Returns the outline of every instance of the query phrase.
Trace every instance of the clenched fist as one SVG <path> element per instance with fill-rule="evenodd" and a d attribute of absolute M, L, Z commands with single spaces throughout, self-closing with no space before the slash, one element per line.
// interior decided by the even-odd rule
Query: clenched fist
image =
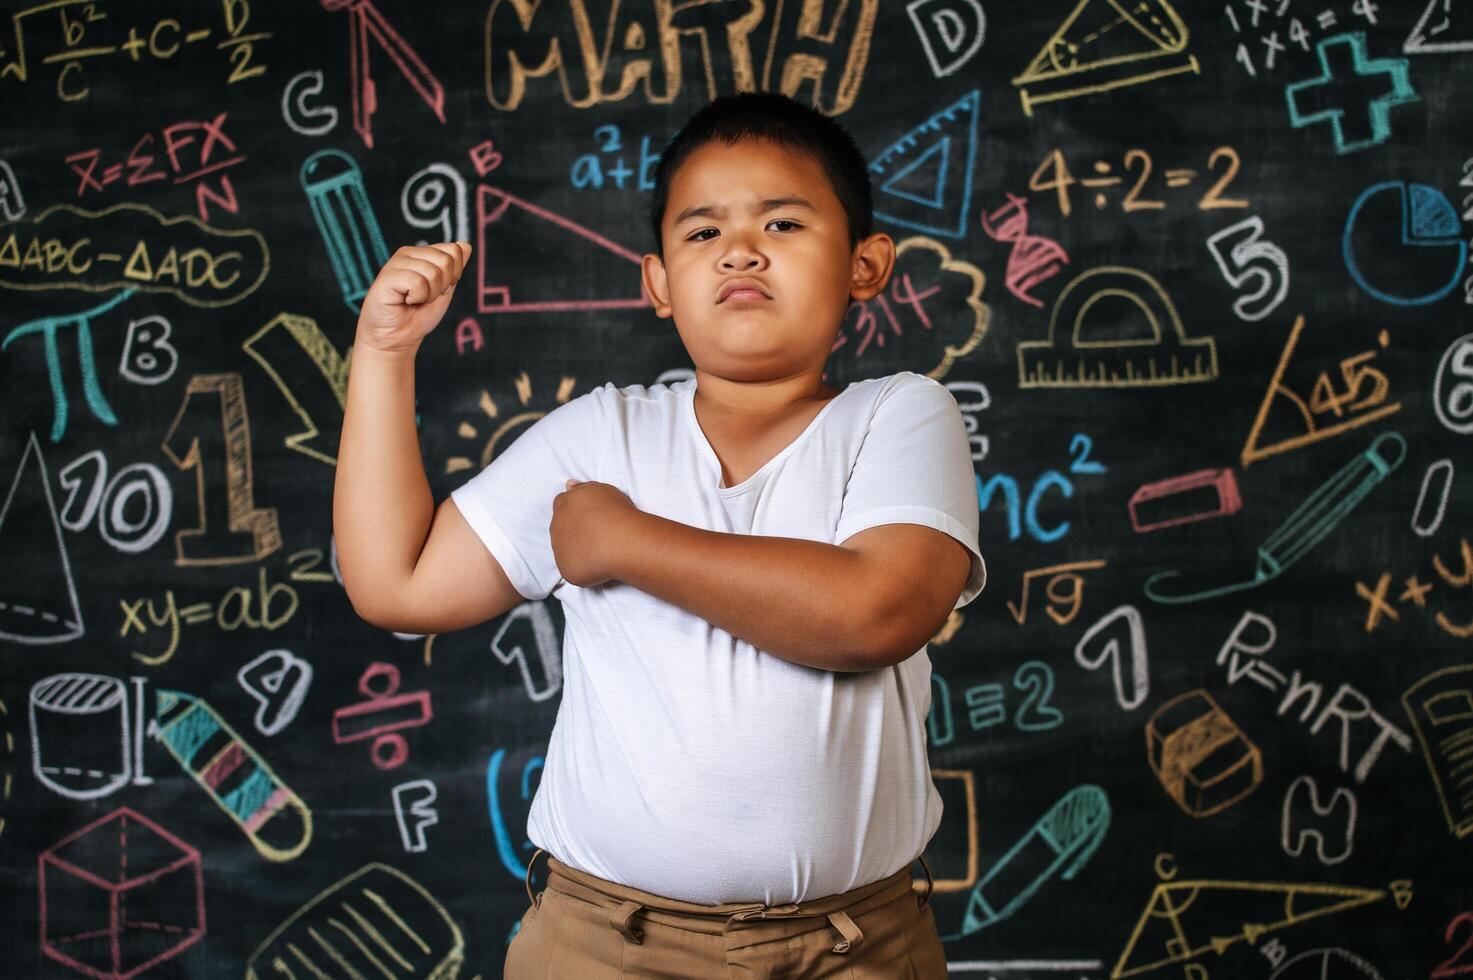
<path fill-rule="evenodd" d="M 556 564 L 562 577 L 572 585 L 585 588 L 601 584 L 613 578 L 613 557 L 621 553 L 623 536 L 628 533 L 630 518 L 640 513 L 623 491 L 607 483 L 567 480 L 565 491 L 555 495 L 549 532 Z"/>
<path fill-rule="evenodd" d="M 402 246 L 389 258 L 367 290 L 361 306 L 357 329 L 357 342 L 388 352 L 413 353 L 443 317 L 471 253 L 470 242 L 444 242 L 423 246 Z"/>

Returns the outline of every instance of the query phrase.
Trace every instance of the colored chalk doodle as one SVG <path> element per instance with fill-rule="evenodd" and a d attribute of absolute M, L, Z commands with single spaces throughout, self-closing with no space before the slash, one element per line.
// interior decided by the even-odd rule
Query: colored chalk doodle
<path fill-rule="evenodd" d="M 1253 215 L 1213 233 L 1207 240 L 1206 246 L 1223 276 L 1232 287 L 1239 289 L 1248 288 L 1233 301 L 1234 314 L 1246 321 L 1258 321 L 1267 316 L 1286 298 L 1290 284 L 1289 258 L 1278 245 L 1264 238 L 1264 223 L 1259 215 Z"/>
<path fill-rule="evenodd" d="M 1451 458 L 1445 457 L 1430 464 L 1424 474 L 1411 521 L 1411 529 L 1420 537 L 1429 537 L 1437 531 L 1442 524 L 1453 485 L 1454 469 Z"/>
<path fill-rule="evenodd" d="M 236 152 L 237 144 L 225 130 L 228 109 L 211 118 L 185 118 L 160 127 L 156 138 L 152 128 L 135 141 L 130 133 L 127 139 L 134 149 L 124 159 L 116 149 L 106 156 L 100 147 L 90 147 L 68 154 L 65 160 L 76 179 L 75 198 L 105 193 L 108 186 L 121 181 L 129 190 L 160 181 L 168 188 L 193 183 L 197 208 L 201 221 L 211 221 L 210 205 L 217 205 L 233 216 L 239 214 L 239 203 L 228 170 L 246 161 L 245 154 Z M 140 151 L 143 146 L 161 145 L 164 151 L 161 158 Z M 232 130 L 239 139 L 239 128 L 232 123 Z M 126 165 L 129 171 L 124 181 L 123 169 Z"/>
<path fill-rule="evenodd" d="M 1455 53 L 1473 52 L 1473 7 L 1464 0 L 1426 0 L 1426 6 L 1404 43 L 1402 51 L 1406 54 Z"/>
<path fill-rule="evenodd" d="M 322 70 L 306 70 L 294 75 L 283 89 L 281 101 L 281 113 L 285 124 L 294 132 L 303 136 L 323 136 L 335 129 L 338 119 L 338 110 L 330 105 L 309 105 L 308 96 L 320 96 L 324 87 L 324 78 Z"/>
<path fill-rule="evenodd" d="M 1323 948 L 1300 953 L 1288 959 L 1277 968 L 1268 980 L 1383 980 L 1382 975 L 1375 966 L 1352 953 L 1340 948 Z"/>
<path fill-rule="evenodd" d="M 353 158 L 339 149 L 323 149 L 309 156 L 300 168 L 299 179 L 326 249 L 344 301 L 355 316 L 369 286 L 388 259 L 388 250 L 366 190 L 362 172 Z"/>
<path fill-rule="evenodd" d="M 1405 460 L 1408 448 L 1405 440 L 1398 432 L 1386 432 L 1377 437 L 1368 448 L 1356 456 L 1325 481 L 1259 546 L 1253 577 L 1233 583 L 1185 592 L 1162 591 L 1160 583 L 1180 577 L 1180 570 L 1166 570 L 1150 575 L 1143 586 L 1143 591 L 1152 601 L 1170 604 L 1188 603 L 1255 588 L 1277 577 L 1316 546 L 1340 524 L 1365 497 Z"/>
<path fill-rule="evenodd" d="M 1076 644 L 1073 658 L 1080 666 L 1093 671 L 1110 661 L 1115 697 L 1121 710 L 1132 711 L 1141 706 L 1149 693 L 1150 677 L 1147 639 L 1141 614 L 1135 606 L 1127 604 L 1118 607 L 1089 627 Z"/>
<path fill-rule="evenodd" d="M 935 77 L 942 78 L 954 73 L 968 62 L 981 47 L 986 35 L 986 19 L 984 10 L 979 0 L 910 0 L 905 9 L 916 31 Z"/>
<path fill-rule="evenodd" d="M 182 691 L 157 690 L 154 736 L 185 771 L 234 822 L 266 860 L 278 862 L 294 859 L 305 850 L 312 837 L 312 814 L 304 802 L 275 774 L 270 767 L 206 701 Z"/>
<path fill-rule="evenodd" d="M 1355 284 L 1372 297 L 1391 305 L 1412 306 L 1429 304 L 1444 298 L 1455 289 L 1468 258 L 1468 242 L 1462 237 L 1458 214 L 1444 193 L 1430 185 L 1396 180 L 1374 184 L 1358 195 L 1347 216 L 1341 239 L 1343 261 Z"/>
<path fill-rule="evenodd" d="M 1466 592 L 1473 583 L 1473 546 L 1466 537 L 1461 537 L 1456 548 L 1456 558 L 1446 562 L 1440 553 L 1433 553 L 1429 581 L 1423 582 L 1418 571 L 1402 579 L 1402 591 L 1398 594 L 1391 592 L 1392 572 L 1383 571 L 1372 587 L 1358 580 L 1354 583 L 1355 594 L 1366 602 L 1365 633 L 1373 633 L 1383 625 L 1383 619 L 1396 622 L 1401 620 L 1401 610 L 1431 612 L 1438 628 L 1449 635 L 1459 639 L 1473 638 L 1473 620 L 1457 621 L 1467 614 L 1458 610 L 1466 608 Z M 1437 596 L 1429 602 L 1428 595 L 1434 592 Z M 1392 606 L 1392 595 L 1398 606 Z"/>
<path fill-rule="evenodd" d="M 194 471 L 198 524 L 174 532 L 176 566 L 241 564 L 261 559 L 281 548 L 282 540 L 277 508 L 256 507 L 251 429 L 242 376 L 234 372 L 193 375 L 184 387 L 177 412 L 165 434 L 161 448 L 179 470 Z"/>
<path fill-rule="evenodd" d="M 936 113 L 881 152 L 868 165 L 875 188 L 874 218 L 919 231 L 957 239 L 964 235 L 969 215 L 972 189 L 972 175 L 978 147 L 977 136 L 981 92 L 975 88 L 960 99 Z"/>
<path fill-rule="evenodd" d="M 1189 337 L 1171 300 L 1157 280 L 1142 270 L 1120 266 L 1100 266 L 1082 273 L 1065 286 L 1056 299 L 1045 340 L 1020 342 L 1017 347 L 1019 385 L 1023 388 L 1120 388 L 1166 386 L 1209 381 L 1218 376 L 1216 346 L 1212 337 Z"/>
<path fill-rule="evenodd" d="M 1029 606 L 1030 586 L 1035 579 L 1043 579 L 1044 610 L 1057 626 L 1066 626 L 1078 615 L 1083 598 L 1085 582 L 1081 573 L 1105 568 L 1108 563 L 1102 559 L 1067 563 L 1028 570 L 1024 573 L 1021 593 L 1017 604 L 1009 599 L 1006 604 L 1011 615 L 1018 625 L 1023 625 L 1027 619 Z"/>
<path fill-rule="evenodd" d="M 112 80 L 118 67 L 143 63 L 151 65 L 174 58 L 185 44 L 216 34 L 207 48 L 221 53 L 219 57 L 232 65 L 223 83 L 229 85 L 261 76 L 268 68 L 259 61 L 256 43 L 272 39 L 272 33 L 258 29 L 244 34 L 249 18 L 249 0 L 231 0 L 216 7 L 223 23 L 217 25 L 204 15 L 213 5 L 187 9 L 184 23 L 151 8 L 108 11 L 107 5 L 84 7 L 75 0 L 63 0 L 59 3 L 34 3 L 8 15 L 13 48 L 8 52 L 0 46 L 0 77 L 35 84 L 50 76 L 47 70 L 56 65 L 53 93 L 62 105 L 88 100 L 94 82 L 85 69 L 103 67 L 97 80 Z M 34 63 L 27 61 L 28 39 L 34 57 Z M 156 17 L 150 26 L 149 13 Z M 32 73 L 32 63 L 40 70 Z"/>
<path fill-rule="evenodd" d="M 429 240 L 421 239 L 416 244 L 423 246 L 433 241 L 446 242 L 469 242 L 469 193 L 465 179 L 449 164 L 439 162 L 428 165 L 410 177 L 401 190 L 400 199 L 400 210 L 406 222 L 413 227 L 434 232 Z"/>
<path fill-rule="evenodd" d="M 1280 454 L 1297 450 L 1397 413 L 1402 408 L 1401 401 L 1387 401 L 1391 391 L 1390 379 L 1372 362 L 1391 345 L 1388 330 L 1379 331 L 1376 347 L 1340 359 L 1338 373 L 1325 370 L 1319 372 L 1312 383 L 1286 381 L 1286 374 L 1306 324 L 1301 313 L 1294 321 L 1239 458 L 1245 469 L 1253 463 Z"/>
<path fill-rule="evenodd" d="M 205 899 L 200 851 L 163 827 L 129 807 L 121 807 L 86 825 L 43 851 L 38 860 L 38 888 L 41 949 L 46 956 L 90 977 L 127 980 L 181 954 L 202 939 L 206 934 Z"/>
<path fill-rule="evenodd" d="M 384 662 L 374 662 L 365 669 L 358 682 L 358 691 L 366 700 L 333 710 L 331 731 L 334 743 L 342 744 L 371 739 L 369 753 L 375 767 L 384 770 L 394 769 L 408 759 L 409 746 L 401 730 L 423 726 L 433 719 L 431 693 L 425 690 L 400 693 L 400 672 L 395 665 Z"/>
<path fill-rule="evenodd" d="M 58 335 L 64 331 L 75 330 L 78 369 L 81 375 L 84 398 L 94 417 L 110 426 L 118 426 L 118 420 L 101 390 L 94 360 L 91 321 L 107 313 L 133 295 L 134 289 L 125 289 L 110 299 L 80 312 L 39 318 L 21 324 L 11 329 L 0 342 L 0 351 L 5 351 L 17 339 L 31 335 L 42 337 L 44 356 L 53 406 L 53 423 L 50 433 L 50 442 L 58 443 L 66 431 L 69 417 L 69 402 L 63 377 L 61 351 Z"/>
<path fill-rule="evenodd" d="M 1440 359 L 1433 387 L 1432 398 L 1437 418 L 1444 427 L 1457 434 L 1473 434 L 1473 334 L 1466 334 L 1451 343 Z"/>
<path fill-rule="evenodd" d="M 265 370 L 303 426 L 302 431 L 287 436 L 284 441 L 287 447 L 331 466 L 337 465 L 335 448 L 323 444 L 335 442 L 330 436 L 340 429 L 346 401 L 349 362 L 311 317 L 282 312 L 241 343 L 241 348 Z"/>
<path fill-rule="evenodd" d="M 445 93 L 442 85 L 411 46 L 402 37 L 371 0 L 321 0 L 325 10 L 344 10 L 348 16 L 353 127 L 368 148 L 374 148 L 372 117 L 379 107 L 378 88 L 373 77 L 370 40 L 389 58 L 440 122 L 445 123 Z"/>
<path fill-rule="evenodd" d="M 1313 841 L 1313 856 L 1325 865 L 1339 864 L 1352 855 L 1358 811 L 1358 799 L 1349 788 L 1341 786 L 1328 795 L 1328 801 L 1322 800 L 1318 784 L 1312 775 L 1304 774 L 1293 780 L 1285 794 L 1281 811 L 1281 847 L 1290 857 L 1299 857 L 1310 850 L 1309 842 Z"/>
<path fill-rule="evenodd" d="M 85 633 L 76 587 L 44 460 L 35 433 L 31 432 L 0 511 L 0 639 L 31 645 L 62 643 L 82 637 Z"/>
<path fill-rule="evenodd" d="M 475 455 L 454 455 L 446 460 L 443 471 L 447 475 L 466 471 L 483 469 L 524 431 L 545 415 L 551 409 L 519 411 L 502 419 L 503 407 L 488 389 L 482 388 L 476 404 L 484 419 L 482 423 L 490 428 L 489 435 L 485 434 L 474 419 L 460 422 L 456 433 L 463 440 L 471 440 L 473 444 L 469 449 Z M 537 399 L 534 386 L 527 374 L 523 372 L 517 382 L 516 401 L 517 406 L 525 406 Z M 564 375 L 559 378 L 553 407 L 564 404 L 572 398 L 577 382 L 575 377 Z"/>
<path fill-rule="evenodd" d="M 1133 529 L 1139 534 L 1237 513 L 1243 507 L 1236 480 L 1231 469 L 1210 468 L 1141 485 L 1128 500 L 1128 509 Z"/>
<path fill-rule="evenodd" d="M 103 798 L 131 782 L 150 783 L 143 773 L 142 730 L 136 719 L 141 718 L 142 684 L 137 685 L 137 705 L 131 711 L 128 687 L 119 678 L 98 674 L 71 672 L 46 677 L 32 685 L 27 702 L 32 749 L 32 771 L 39 782 L 65 798 L 84 800 Z"/>
<path fill-rule="evenodd" d="M 119 374 L 131 382 L 142 385 L 157 385 L 171 378 L 178 364 L 178 349 L 167 341 L 172 332 L 172 326 L 166 318 L 158 315 L 150 315 L 130 321 L 127 336 L 119 365 Z"/>
<path fill-rule="evenodd" d="M 963 938 L 1011 917 L 1031 899 L 1035 893 L 1056 875 L 1063 881 L 1072 880 L 1090 859 L 1103 841 L 1111 820 L 1111 809 L 1104 790 L 1092 784 L 1083 784 L 1065 794 L 992 866 L 971 893 L 959 933 L 941 936 L 945 942 Z"/>
<path fill-rule="evenodd" d="M 396 785 L 391 792 L 396 823 L 400 834 L 402 846 L 407 853 L 418 853 L 428 850 L 426 830 L 440 821 L 438 811 L 433 805 L 439 794 L 434 782 L 427 779 L 420 779 Z"/>
<path fill-rule="evenodd" d="M 557 99 L 584 112 L 638 111 L 667 104 L 686 94 L 715 99 L 719 94 L 745 90 L 789 92 L 831 117 L 851 110 L 862 87 L 881 4 L 876 0 L 821 9 L 765 0 L 727 7 L 683 7 L 672 4 L 620 4 L 599 0 L 566 0 L 558 4 L 496 2 L 484 16 L 484 97 L 500 114 L 517 110 L 526 98 L 535 98 L 538 107 L 523 112 L 543 113 L 543 100 Z"/>
<path fill-rule="evenodd" d="M 980 267 L 954 256 L 946 245 L 926 236 L 909 236 L 898 243 L 887 289 L 866 300 L 851 300 L 829 355 L 839 355 L 839 364 L 848 371 L 867 370 L 860 362 L 866 358 L 902 356 L 920 372 L 939 380 L 948 376 L 954 365 L 978 349 L 991 321 L 991 306 L 982 299 L 986 278 Z"/>
<path fill-rule="evenodd" d="M 1357 783 L 1364 782 L 1387 746 L 1393 744 L 1410 754 L 1413 740 L 1376 710 L 1368 697 L 1352 685 L 1343 682 L 1328 698 L 1324 698 L 1325 685 L 1308 677 L 1299 667 L 1287 675 L 1265 658 L 1277 643 L 1277 628 L 1271 618 L 1247 609 L 1216 656 L 1216 663 L 1225 666 L 1229 687 L 1246 680 L 1275 693 L 1283 690 L 1275 713 L 1281 718 L 1297 707 L 1297 720 L 1308 728 L 1310 734 L 1317 734 L 1333 721 L 1338 735 L 1336 761 L 1341 772 L 1353 772 Z M 1352 769 L 1353 742 L 1363 746 Z M 1249 631 L 1255 629 L 1262 639 L 1255 641 Z"/>
<path fill-rule="evenodd" d="M 539 777 L 544 764 L 544 755 L 524 752 L 512 752 L 503 748 L 492 753 L 487 763 L 486 788 L 489 814 L 498 857 L 504 867 L 514 878 L 524 879 L 527 873 L 526 863 L 535 851 L 535 846 L 526 837 L 526 822 L 536 787 L 533 776 Z"/>
<path fill-rule="evenodd" d="M 119 552 L 131 555 L 145 552 L 161 539 L 172 518 L 172 487 L 158 467 L 150 463 L 137 462 L 124 467 L 109 478 L 107 455 L 101 450 L 92 450 L 63 467 L 57 476 L 68 495 L 59 515 L 62 524 L 68 531 L 81 531 L 94 524 L 101 538 Z"/>
<path fill-rule="evenodd" d="M 15 751 L 16 739 L 8 724 L 9 711 L 3 698 L 0 698 L 0 835 L 3 835 L 8 820 L 6 812 L 11 803 L 15 781 L 15 775 L 12 765 L 12 758 Z"/>
<path fill-rule="evenodd" d="M 1007 202 L 988 214 L 985 210 L 979 218 L 985 234 L 994 240 L 1011 244 L 1004 279 L 1008 291 L 1023 302 L 1041 309 L 1045 302 L 1030 293 L 1033 288 L 1060 272 L 1069 261 L 1068 253 L 1055 241 L 1045 236 L 1028 233 L 1029 216 L 1027 199 L 1011 192 L 1006 192 Z"/>
<path fill-rule="evenodd" d="M 1130 5 L 1112 0 L 1080 0 L 1069 15 L 1059 25 L 1022 72 L 1013 78 L 1025 114 L 1031 116 L 1036 105 L 1140 84 L 1200 70 L 1195 56 L 1187 50 L 1190 32 L 1168 0 L 1144 0 Z"/>
<path fill-rule="evenodd" d="M 25 201 L 13 169 L 7 160 L 0 159 L 0 219 L 7 221 L 17 221 L 24 216 L 26 209 Z"/>
<path fill-rule="evenodd" d="M 1459 665 L 1441 669 L 1419 680 L 1402 695 L 1402 701 L 1425 760 L 1449 831 L 1461 839 L 1473 833 L 1473 665 Z"/>
<path fill-rule="evenodd" d="M 1204 689 L 1187 691 L 1165 703 L 1153 713 L 1146 727 L 1147 756 L 1150 766 L 1168 795 L 1186 814 L 1200 818 L 1217 814 L 1252 793 L 1263 779 L 1262 753 Z"/>
<path fill-rule="evenodd" d="M 246 980 L 266 980 L 278 977 L 423 977 L 429 980 L 455 980 L 465 959 L 464 933 L 437 898 L 411 876 L 383 863 L 369 863 L 320 892 L 275 929 L 252 953 L 246 964 Z"/>
<path fill-rule="evenodd" d="M 516 665 L 528 699 L 533 702 L 543 702 L 555 696 L 562 688 L 562 646 L 548 606 L 542 602 L 520 603 L 504 616 L 490 642 L 490 648 L 497 661 L 506 666 Z"/>
<path fill-rule="evenodd" d="M 476 268 L 477 311 L 483 313 L 608 310 L 641 308 L 652 305 L 638 277 L 641 254 L 566 216 L 523 199 L 499 187 L 480 185 L 476 192 L 476 240 L 472 260 Z M 540 262 L 535 270 L 519 271 L 516 287 L 504 279 L 500 257 L 531 254 L 558 255 L 557 262 Z M 602 295 L 610 281 L 637 284 L 640 296 Z M 569 276 L 568 268 L 578 268 L 578 276 Z"/>
<path fill-rule="evenodd" d="M 1140 975 L 1170 966 L 1190 963 L 1208 954 L 1220 955 L 1238 943 L 1256 944 L 1259 938 L 1307 921 L 1375 903 L 1388 897 L 1388 890 L 1329 884 L 1246 881 L 1210 879 L 1180 880 L 1172 878 L 1157 884 L 1110 975 L 1113 980 Z"/>
<path fill-rule="evenodd" d="M 219 229 L 191 215 L 168 217 L 150 206 L 121 202 L 96 212 L 61 203 L 50 207 L 36 217 L 0 226 L 0 286 L 21 290 L 78 289 L 95 293 L 124 288 L 172 295 L 192 306 L 211 309 L 236 304 L 254 292 L 266 278 L 271 259 L 264 237 L 253 229 Z"/>
<path fill-rule="evenodd" d="M 943 803 L 942 822 L 927 847 L 927 862 L 934 868 L 933 889 L 938 894 L 964 891 L 976 886 L 979 874 L 980 846 L 978 823 L 978 805 L 975 773 L 969 770 L 931 769 L 931 775 Z M 918 880 L 913 883 L 918 892 L 924 888 L 926 882 Z"/>
<path fill-rule="evenodd" d="M 236 676 L 238 683 L 258 704 L 253 723 L 263 735 L 275 736 L 294 720 L 306 696 L 313 677 L 313 667 L 309 662 L 284 649 L 267 650 L 240 668 Z"/>
<path fill-rule="evenodd" d="M 1391 108 L 1420 100 L 1410 82 L 1407 59 L 1403 58 L 1368 59 L 1364 32 L 1356 31 L 1323 38 L 1316 44 L 1320 75 L 1288 85 L 1285 90 L 1291 125 L 1297 129 L 1324 122 L 1329 124 L 1337 153 L 1344 154 L 1386 142 L 1391 136 Z M 1366 79 L 1374 79 L 1378 95 L 1366 99 Z"/>

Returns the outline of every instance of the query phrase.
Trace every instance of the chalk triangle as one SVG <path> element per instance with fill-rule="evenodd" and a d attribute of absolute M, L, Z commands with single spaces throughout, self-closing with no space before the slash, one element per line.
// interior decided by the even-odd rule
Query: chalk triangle
<path fill-rule="evenodd" d="M 964 235 L 970 208 L 973 166 L 976 160 L 980 91 L 976 89 L 928 118 L 881 152 L 868 166 L 876 185 L 875 218 L 915 230 L 956 239 Z"/>
<path fill-rule="evenodd" d="M 38 440 L 32 431 L 0 511 L 0 605 L 0 638 L 27 644 L 48 644 L 68 641 L 83 636 L 84 630 L 62 531 Z"/>
<path fill-rule="evenodd" d="M 1473 7 L 1464 0 L 1428 0 L 1428 4 L 1403 45 L 1403 54 L 1454 53 L 1473 51 Z"/>

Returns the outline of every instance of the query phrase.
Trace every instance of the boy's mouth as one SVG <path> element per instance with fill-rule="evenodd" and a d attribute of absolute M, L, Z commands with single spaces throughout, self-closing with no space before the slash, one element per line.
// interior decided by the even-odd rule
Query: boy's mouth
<path fill-rule="evenodd" d="M 733 280 L 725 284 L 720 291 L 716 301 L 718 305 L 730 300 L 736 302 L 749 302 L 762 301 L 772 299 L 765 289 L 756 279 L 743 279 Z"/>

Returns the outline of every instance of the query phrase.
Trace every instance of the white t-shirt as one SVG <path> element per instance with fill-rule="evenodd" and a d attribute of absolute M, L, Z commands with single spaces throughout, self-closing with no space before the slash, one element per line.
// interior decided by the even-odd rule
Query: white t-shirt
<path fill-rule="evenodd" d="M 968 436 L 956 400 L 941 383 L 911 371 L 852 383 L 824 405 L 805 431 L 746 481 L 723 488 L 720 462 L 699 426 L 692 401 L 697 379 L 618 388 L 611 382 L 566 402 L 537 421 L 451 496 L 523 597 L 561 599 L 566 617 L 562 696 L 528 822 L 528 839 L 567 864 L 610 881 L 688 902 L 787 904 L 843 892 L 891 875 L 917 859 L 941 822 L 942 802 L 930 776 L 925 741 L 932 669 L 925 647 L 897 666 L 860 672 L 835 672 L 794 664 L 753 646 L 664 600 L 616 581 L 585 589 L 562 580 L 549 542 L 553 500 L 569 478 L 613 484 L 640 510 L 710 531 L 810 539 L 834 545 L 875 524 L 910 523 L 936 528 L 960 540 L 973 553 L 970 575 L 956 607 L 969 603 L 984 587 L 985 568 L 978 544 L 979 509 Z"/>

